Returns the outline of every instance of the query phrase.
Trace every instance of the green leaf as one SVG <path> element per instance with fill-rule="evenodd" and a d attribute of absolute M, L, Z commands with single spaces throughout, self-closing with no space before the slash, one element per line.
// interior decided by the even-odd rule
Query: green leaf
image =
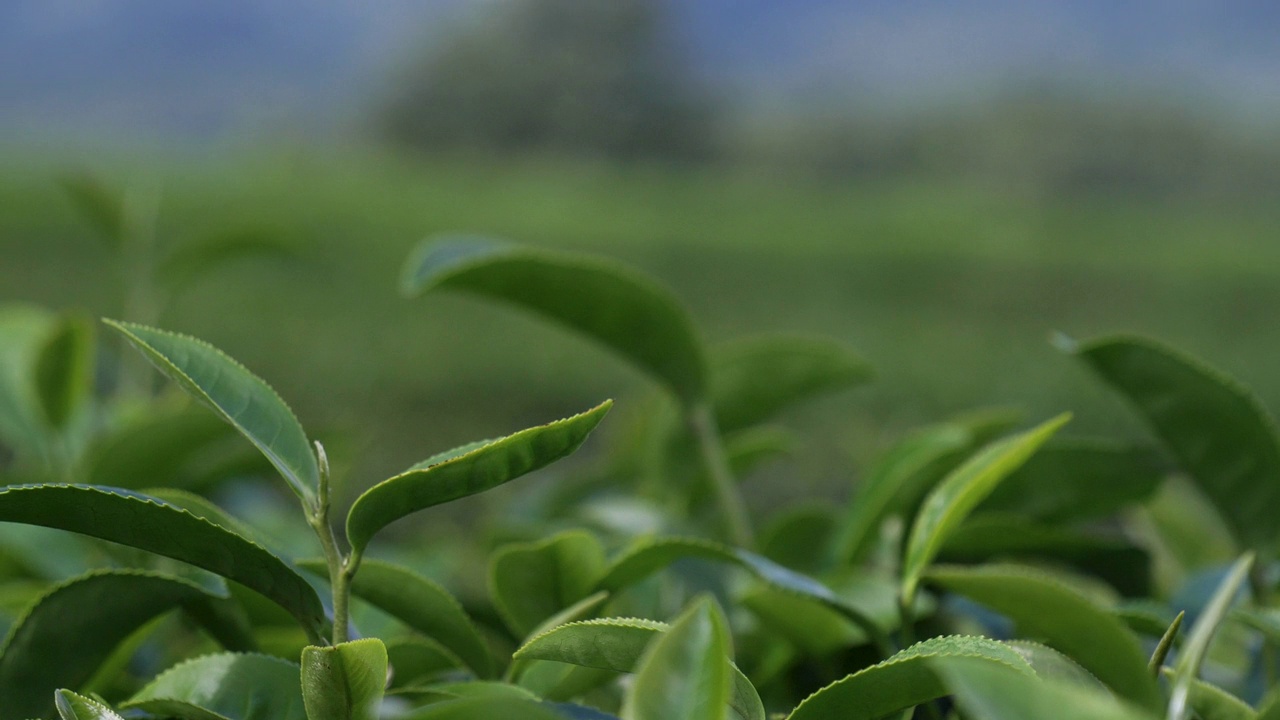
<path fill-rule="evenodd" d="M 302 657 L 302 692 L 308 720 L 378 720 L 387 674 L 387 652 L 383 643 L 375 638 L 366 638 L 328 647 L 311 646 L 304 649 Z"/>
<path fill-rule="evenodd" d="M 815 574 L 827 569 L 827 557 L 814 549 L 830 547 L 837 520 L 835 512 L 828 503 L 807 503 L 779 512 L 761 534 L 759 545 L 761 554 L 782 565 L 806 573 Z"/>
<path fill-rule="evenodd" d="M 392 689 L 398 688 L 432 679 L 440 674 L 464 667 L 462 660 L 454 653 L 435 640 L 416 636 L 390 638 L 386 642 L 389 666 L 392 670 Z"/>
<path fill-rule="evenodd" d="M 400 284 L 404 293 L 412 296 L 436 289 L 459 290 L 508 302 L 572 328 L 606 346 L 666 384 L 687 404 L 704 399 L 708 394 L 707 367 L 703 346 L 687 310 L 671 291 L 649 277 L 621 265 L 582 256 L 540 251 L 480 238 L 447 238 L 425 242 L 409 259 Z"/>
<path fill-rule="evenodd" d="M 1258 709 L 1257 720 L 1280 720 L 1280 688 L 1270 691 L 1259 704 Z"/>
<path fill-rule="evenodd" d="M 492 696 L 480 696 L 478 697 L 464 697 L 449 701 L 433 704 L 404 716 L 399 720 L 505 720 L 509 718 L 513 720 L 565 720 L 565 716 L 555 710 L 553 705 L 508 697 Z"/>
<path fill-rule="evenodd" d="M 1192 712 L 1191 716 L 1201 720 L 1255 720 L 1259 713 L 1238 697 L 1210 683 L 1196 679 L 1190 683 L 1187 699 L 1187 706 Z M 1176 673 L 1169 668 L 1162 668 L 1162 675 L 1171 682 L 1176 682 Z"/>
<path fill-rule="evenodd" d="M 378 560 L 365 559 L 349 585 L 353 594 L 399 620 L 412 629 L 438 642 L 459 658 L 480 677 L 491 677 L 495 671 L 493 658 L 474 624 L 461 605 L 448 591 L 433 581 L 402 566 Z M 299 561 L 298 566 L 327 578 L 327 564 L 322 558 Z"/>
<path fill-rule="evenodd" d="M 1159 690 L 1148 671 L 1148 660 L 1137 639 L 1118 618 L 1095 604 L 1091 599 L 1044 572 L 1011 565 L 989 565 L 970 568 L 935 567 L 927 574 L 928 581 L 976 601 L 1014 620 L 1021 635 L 1036 637 L 1075 660 L 1117 693 L 1145 707 L 1155 710 L 1163 705 Z"/>
<path fill-rule="evenodd" d="M 310 507 L 316 502 L 319 474 L 317 462 L 305 433 L 292 411 L 268 384 L 221 351 L 201 340 L 136 324 L 105 320 L 107 324 L 120 332 L 163 373 L 237 429 L 259 449 L 278 470 L 294 492 Z"/>
<path fill-rule="evenodd" d="M 1241 542 L 1254 548 L 1271 548 L 1280 534 L 1280 518 L 1272 509 L 1280 505 L 1280 445 L 1277 441 L 1275 421 L 1251 392 L 1232 379 L 1194 359 L 1147 340 L 1123 337 L 1089 342 L 1074 351 L 1086 364 L 1133 405 L 1223 516 Z"/>
<path fill-rule="evenodd" d="M 708 596 L 696 600 L 671 626 L 669 630 L 652 640 L 638 664 L 634 681 L 625 697 L 621 715 L 624 720 L 725 720 L 730 694 L 730 660 L 732 656 L 731 638 L 727 623 L 719 607 Z"/>
<path fill-rule="evenodd" d="M 1150 498 L 1165 477 L 1165 469 L 1154 453 L 1146 449 L 1100 440 L 1054 440 L 1044 446 L 1019 469 L 1010 474 L 981 505 L 982 510 L 1022 515 L 1046 522 L 1070 522 L 1104 517 Z"/>
<path fill-rule="evenodd" d="M 68 690 L 63 689 L 57 691 L 54 701 L 56 705 L 57 711 L 63 720 L 124 720 L 119 715 L 106 706 L 92 699 L 81 696 Z"/>
<path fill-rule="evenodd" d="M 950 535 L 979 503 L 988 496 L 1001 481 L 1030 458 L 1042 444 L 1070 419 L 1070 414 L 1063 414 L 1035 428 L 989 444 L 951 473 L 929 493 L 915 519 L 906 547 L 903 566 L 903 597 L 908 601 L 914 598 L 919 580 Z"/>
<path fill-rule="evenodd" d="M 1161 636 L 1154 650 L 1148 666 L 1154 677 L 1158 676 L 1168 655 L 1173 647 L 1185 617 L 1185 610 L 1178 613 Z"/>
<path fill-rule="evenodd" d="M 305 579 L 281 559 L 244 537 L 180 508 L 144 495 L 124 490 L 82 485 L 28 485 L 0 488 L 0 522 L 13 522 L 67 530 L 133 547 L 185 562 L 235 581 L 275 602 L 294 616 L 307 632 L 319 638 L 325 625 L 324 609 L 315 591 Z"/>
<path fill-rule="evenodd" d="M 825 338 L 796 336 L 767 336 L 732 342 L 714 353 L 711 368 L 711 396 L 719 428 L 725 433 L 757 424 L 773 416 L 786 407 L 815 396 L 867 382 L 874 374 L 869 364 L 842 343 Z"/>
<path fill-rule="evenodd" d="M 1254 561 L 1253 553 L 1247 553 L 1235 563 L 1219 585 L 1212 598 L 1196 619 L 1180 652 L 1174 672 L 1167 717 L 1171 720 L 1184 720 L 1188 715 L 1193 682 L 1197 679 L 1202 664 L 1214 637 L 1247 578 Z"/>
<path fill-rule="evenodd" d="M 566 531 L 540 541 L 510 545 L 502 548 L 493 555 L 490 562 L 489 583 L 490 593 L 496 608 L 506 624 L 518 638 L 525 638 L 544 621 L 593 593 L 595 584 L 604 566 L 604 551 L 598 540 L 586 531 Z"/>
<path fill-rule="evenodd" d="M 56 430 L 64 429 L 79 409 L 83 407 L 91 395 L 93 374 L 93 338 L 92 325 L 77 317 L 64 317 L 53 334 L 42 347 L 35 368 L 36 387 L 46 421 Z"/>
<path fill-rule="evenodd" d="M 155 715 L 183 720 L 307 720 L 299 681 L 299 665 L 281 659 L 258 654 L 221 653 L 191 659 L 168 669 L 159 675 L 120 706 L 123 710 L 136 709 Z"/>
<path fill-rule="evenodd" d="M 629 618 L 606 618 L 597 620 L 588 620 L 561 625 L 533 637 L 514 653 L 514 660 L 543 660 L 626 673 L 634 672 L 646 648 L 656 636 L 668 630 L 668 624 L 655 621 Z M 764 720 L 765 712 L 755 688 L 736 666 L 731 665 L 731 686 L 729 704 L 734 720 Z"/>
<path fill-rule="evenodd" d="M 204 276 L 236 261 L 257 258 L 284 259 L 298 259 L 298 253 L 293 246 L 270 233 L 261 230 L 243 229 L 217 234 L 199 241 L 182 245 L 171 252 L 156 268 L 156 280 L 171 292 L 187 287 Z"/>
<path fill-rule="evenodd" d="M 99 570 L 73 579 L 54 587 L 39 598 L 13 626 L 5 640 L 0 658 L 0 720 L 15 720 L 53 712 L 54 691 L 61 687 L 80 687 L 93 676 L 99 665 L 110 657 L 113 649 L 134 631 L 159 614 L 211 595 L 215 592 L 186 580 L 164 574 L 137 570 Z"/>
<path fill-rule="evenodd" d="M 1016 651 L 1028 662 L 1039 677 L 1062 684 L 1086 687 L 1109 693 L 1104 683 L 1074 660 L 1057 650 L 1033 641 L 1023 640 L 1011 640 L 1004 643 Z"/>
<path fill-rule="evenodd" d="M 348 541 L 357 553 L 362 551 L 377 532 L 387 525 L 414 512 L 491 489 L 548 465 L 576 451 L 609 410 L 613 402 L 608 400 L 590 410 L 552 423 L 527 429 L 496 440 L 474 443 L 438 455 L 372 487 L 357 498 L 350 511 L 346 523 Z"/>
<path fill-rule="evenodd" d="M 1056 720 L 1154 720 L 1154 716 L 1140 709 L 1116 700 L 1112 696 L 1083 687 L 1048 682 L 990 663 L 963 657 L 951 657 L 934 660 L 935 667 L 967 716 L 979 720 L 1022 720 L 1045 718 Z"/>
<path fill-rule="evenodd" d="M 126 232 L 124 206 L 123 199 L 115 192 L 108 188 L 96 178 L 87 174 L 77 174 L 60 177 L 59 184 L 82 217 L 111 249 L 118 252 L 124 244 Z"/>
<path fill-rule="evenodd" d="M 876 720 L 947 695 L 947 690 L 936 671 L 935 661 L 940 658 L 962 657 L 977 663 L 990 664 L 1014 674 L 1034 676 L 1034 671 L 1017 651 L 997 641 L 975 636 L 947 636 L 929 639 L 904 650 L 885 661 L 848 676 L 819 690 L 800 703 L 789 716 L 787 720 Z"/>
<path fill-rule="evenodd" d="M 923 495 L 960 461 L 971 447 L 972 436 L 963 426 L 945 424 L 915 433 L 896 445 L 878 461 L 858 484 L 843 521 L 839 523 L 833 541 L 833 553 L 837 562 L 844 564 L 854 564 L 863 558 L 873 545 L 882 524 L 888 516 L 914 506 Z"/>

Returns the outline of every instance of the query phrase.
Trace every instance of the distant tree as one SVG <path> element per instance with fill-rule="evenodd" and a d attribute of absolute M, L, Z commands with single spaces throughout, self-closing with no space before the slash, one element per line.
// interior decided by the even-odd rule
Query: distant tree
<path fill-rule="evenodd" d="M 712 105 L 695 84 L 669 26 L 661 0 L 509 0 L 494 4 L 485 20 L 435 46 L 405 74 L 379 116 L 386 134 L 395 141 L 423 148 L 468 148 L 496 151 L 527 151 L 583 154 L 618 159 L 653 157 L 668 159 L 701 159 L 709 154 L 714 135 Z"/>

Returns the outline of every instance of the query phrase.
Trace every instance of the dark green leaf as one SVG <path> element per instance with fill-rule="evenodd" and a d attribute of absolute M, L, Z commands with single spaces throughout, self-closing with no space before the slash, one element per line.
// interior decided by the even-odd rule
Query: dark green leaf
<path fill-rule="evenodd" d="M 160 716 L 192 720 L 307 720 L 299 680 L 299 665 L 278 658 L 255 654 L 221 653 L 188 660 L 163 672 L 120 706 L 123 710 L 136 709 Z"/>
<path fill-rule="evenodd" d="M 115 192 L 109 189 L 96 178 L 87 174 L 62 176 L 59 181 L 61 187 L 83 218 L 112 250 L 119 251 L 124 243 L 126 231 L 123 199 Z"/>
<path fill-rule="evenodd" d="M 1129 400 L 1221 513 L 1241 542 L 1256 548 L 1271 548 L 1280 534 L 1280 516 L 1273 511 L 1280 503 L 1280 450 L 1274 421 L 1253 394 L 1229 377 L 1191 358 L 1147 340 L 1125 337 L 1091 342 L 1074 351 L 1104 380 Z"/>
<path fill-rule="evenodd" d="M 667 384 L 687 404 L 706 398 L 707 392 L 707 370 L 702 343 L 684 306 L 669 290 L 650 278 L 621 265 L 586 257 L 540 251 L 478 238 L 448 238 L 426 242 L 410 257 L 401 282 L 402 291 L 412 296 L 436 289 L 460 290 L 505 301 L 559 322 L 594 339 Z"/>
<path fill-rule="evenodd" d="M 386 647 L 377 638 L 367 638 L 327 647 L 308 646 L 302 653 L 302 694 L 308 720 L 378 720 L 387 674 L 388 665 Z"/>
<path fill-rule="evenodd" d="M 214 591 L 177 577 L 139 570 L 99 570 L 56 586 L 43 595 L 10 630 L 0 655 L 0 720 L 21 720 L 27 717 L 50 714 L 54 709 L 54 691 L 61 687 L 81 687 L 119 643 L 148 621 L 166 611 L 211 595 Z"/>
<path fill-rule="evenodd" d="M 105 320 L 107 324 L 120 332 L 163 373 L 237 429 L 257 447 L 278 470 L 294 492 L 310 506 L 315 502 L 319 479 L 317 462 L 305 433 L 292 411 L 269 385 L 224 353 L 205 342 L 191 337 L 134 324 Z"/>
<path fill-rule="evenodd" d="M 318 638 L 325 624 L 323 606 L 312 586 L 284 561 L 246 538 L 177 507 L 147 496 L 123 490 L 81 485 L 28 485 L 0 489 L 0 521 L 37 525 L 76 532 L 151 552 L 188 563 L 235 581 L 267 597 L 291 613 L 308 632 Z"/>
<path fill-rule="evenodd" d="M 436 641 L 425 637 L 410 636 L 390 639 L 386 641 L 389 665 L 392 671 L 392 679 L 391 688 L 398 688 L 427 681 L 443 673 L 464 667 L 464 663 L 452 652 Z"/>
<path fill-rule="evenodd" d="M 1180 652 L 1174 672 L 1167 717 L 1171 720 L 1184 720 L 1188 715 L 1193 682 L 1198 678 L 1201 665 L 1207 655 L 1214 636 L 1247 579 L 1254 560 L 1253 553 L 1247 553 L 1235 563 L 1218 587 L 1210 601 L 1197 617 Z"/>
<path fill-rule="evenodd" d="M 595 584 L 604 566 L 604 551 L 598 540 L 585 531 L 567 531 L 541 541 L 511 545 L 500 549 L 490 560 L 489 586 L 493 602 L 509 628 L 520 638 L 526 637 L 544 621 L 593 593 Z"/>
<path fill-rule="evenodd" d="M 65 317 L 41 349 L 35 369 L 36 387 L 45 418 L 51 427 L 57 430 L 64 429 L 76 413 L 88 400 L 92 392 L 93 366 L 93 339 L 92 326 L 81 318 Z"/>
<path fill-rule="evenodd" d="M 816 549 L 830 547 L 837 520 L 835 510 L 828 504 L 806 504 L 779 513 L 761 534 L 759 545 L 761 554 L 782 565 L 805 573 L 816 574 L 826 569 L 827 557 Z"/>
<path fill-rule="evenodd" d="M 824 338 L 788 336 L 766 336 L 732 343 L 712 355 L 711 394 L 719 428 L 725 432 L 741 429 L 768 419 L 786 407 L 811 397 L 863 383 L 874 375 L 870 365 L 842 343 Z"/>
<path fill-rule="evenodd" d="M 423 509 L 489 490 L 572 454 L 609 411 L 613 401 L 605 401 L 591 410 L 554 422 L 521 431 L 500 439 L 467 445 L 434 457 L 374 486 L 357 498 L 349 513 L 346 524 L 348 540 L 356 552 L 362 551 L 377 532 L 390 523 Z"/>
<path fill-rule="evenodd" d="M 730 664 L 732 649 L 728 625 L 719 607 L 709 598 L 700 598 L 673 623 L 669 629 L 652 640 L 636 667 L 636 677 L 625 698 L 621 715 L 624 720 L 724 720 L 730 695 Z"/>

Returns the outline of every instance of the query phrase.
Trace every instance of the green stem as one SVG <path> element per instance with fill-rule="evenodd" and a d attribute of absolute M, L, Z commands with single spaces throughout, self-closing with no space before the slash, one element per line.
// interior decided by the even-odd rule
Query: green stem
<path fill-rule="evenodd" d="M 690 427 L 697 443 L 706 473 L 710 478 L 720 510 L 727 525 L 731 541 L 737 546 L 749 549 L 754 545 L 753 535 L 747 509 L 731 470 L 719 433 L 713 411 L 708 403 L 703 402 L 690 406 L 687 411 Z"/>
<path fill-rule="evenodd" d="M 330 475 L 327 457 L 322 445 L 318 441 L 315 445 L 320 473 L 318 495 L 314 506 L 305 507 L 308 520 L 320 541 L 326 560 L 332 593 L 333 622 L 332 645 L 348 642 L 350 584 L 359 566 L 361 555 L 354 551 L 344 557 L 340 549 L 330 519 Z"/>

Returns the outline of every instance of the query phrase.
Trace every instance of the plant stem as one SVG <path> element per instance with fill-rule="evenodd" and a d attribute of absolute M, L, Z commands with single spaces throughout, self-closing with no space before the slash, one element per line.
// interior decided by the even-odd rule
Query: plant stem
<path fill-rule="evenodd" d="M 749 549 L 754 545 L 753 534 L 746 506 L 731 471 L 719 433 L 713 411 L 708 403 L 701 402 L 688 407 L 688 420 L 702 459 L 705 470 L 711 481 L 721 513 L 726 523 L 731 541 L 737 546 Z"/>
<path fill-rule="evenodd" d="M 344 556 L 340 549 L 329 517 L 330 507 L 330 474 L 327 458 L 322 445 L 316 442 L 316 451 L 320 474 L 317 500 L 314 506 L 305 508 L 309 522 L 320 541 L 326 559 L 332 594 L 333 622 L 332 645 L 344 644 L 348 639 L 350 582 L 360 563 L 360 554 L 355 552 Z"/>

